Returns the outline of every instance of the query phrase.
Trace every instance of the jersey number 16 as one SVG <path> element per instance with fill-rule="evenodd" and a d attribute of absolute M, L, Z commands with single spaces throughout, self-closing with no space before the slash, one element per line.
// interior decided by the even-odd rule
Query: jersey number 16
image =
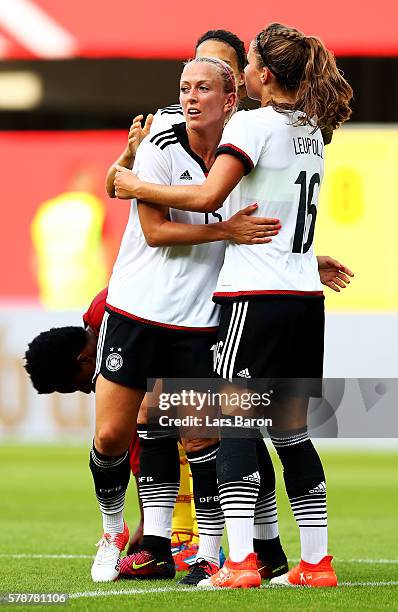
<path fill-rule="evenodd" d="M 307 192 L 307 171 L 301 171 L 295 183 L 300 185 L 300 194 L 298 211 L 292 251 L 294 253 L 306 253 L 310 248 L 312 244 L 314 236 L 315 223 L 317 214 L 317 200 L 313 204 L 314 190 L 316 185 L 320 188 L 320 177 L 319 173 L 313 174 L 310 180 Z M 311 215 L 311 220 L 306 242 L 303 244 L 305 228 L 306 230 L 309 215 Z"/>

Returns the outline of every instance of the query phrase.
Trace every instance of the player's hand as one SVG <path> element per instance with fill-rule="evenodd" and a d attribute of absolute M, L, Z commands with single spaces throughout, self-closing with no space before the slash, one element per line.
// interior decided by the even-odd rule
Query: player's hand
<path fill-rule="evenodd" d="M 130 157 L 134 160 L 138 148 L 143 139 L 148 135 L 153 121 L 153 115 L 149 114 L 146 119 L 143 128 L 142 125 L 143 115 L 141 114 L 134 117 L 133 122 L 130 128 L 128 136 L 128 141 L 127 150 Z"/>
<path fill-rule="evenodd" d="M 130 199 L 135 197 L 135 190 L 141 182 L 131 170 L 127 169 L 119 165 L 115 165 L 116 171 L 114 180 L 115 194 L 117 198 L 122 199 Z"/>
<path fill-rule="evenodd" d="M 354 273 L 347 267 L 336 260 L 328 256 L 318 256 L 317 259 L 321 283 L 327 286 L 334 291 L 339 292 L 347 286 L 350 282 L 350 277 L 354 277 Z"/>
<path fill-rule="evenodd" d="M 271 242 L 273 236 L 277 235 L 281 226 L 278 219 L 249 216 L 258 209 L 258 204 L 251 204 L 238 212 L 225 222 L 228 233 L 228 239 L 239 244 L 262 244 Z"/>
<path fill-rule="evenodd" d="M 133 553 L 142 542 L 143 538 L 143 521 L 141 520 L 137 527 L 135 532 L 132 535 L 130 539 L 127 551 L 127 555 L 129 555 Z"/>

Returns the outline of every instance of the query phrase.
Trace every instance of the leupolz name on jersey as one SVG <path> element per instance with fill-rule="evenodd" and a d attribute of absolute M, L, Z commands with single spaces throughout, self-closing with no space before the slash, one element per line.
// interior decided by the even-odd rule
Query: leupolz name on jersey
<path fill-rule="evenodd" d="M 296 155 L 305 155 L 310 154 L 315 155 L 323 159 L 323 154 L 324 144 L 316 139 L 308 137 L 294 137 L 293 140 L 293 144 Z"/>

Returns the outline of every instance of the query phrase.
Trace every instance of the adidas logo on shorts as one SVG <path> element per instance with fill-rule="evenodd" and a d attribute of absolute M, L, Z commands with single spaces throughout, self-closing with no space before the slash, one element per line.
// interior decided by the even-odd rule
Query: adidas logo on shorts
<path fill-rule="evenodd" d="M 188 170 L 186 170 L 180 175 L 180 179 L 183 180 L 192 180 L 192 178 Z"/>
<path fill-rule="evenodd" d="M 247 378 L 251 378 L 251 376 L 249 372 L 248 368 L 246 368 L 237 373 L 237 376 Z"/>

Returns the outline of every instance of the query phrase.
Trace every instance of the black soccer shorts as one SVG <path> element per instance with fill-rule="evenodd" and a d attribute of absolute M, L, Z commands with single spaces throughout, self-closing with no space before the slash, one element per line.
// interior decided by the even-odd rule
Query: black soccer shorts
<path fill-rule="evenodd" d="M 97 357 L 96 374 L 100 373 L 108 380 L 130 387 L 147 390 L 147 379 L 166 378 L 188 379 L 203 378 L 211 378 L 213 374 L 213 350 L 216 343 L 217 331 L 193 331 L 179 330 L 143 323 L 117 313 L 106 311 L 101 328 L 97 348 Z"/>
<path fill-rule="evenodd" d="M 269 388 L 282 387 L 295 395 L 316 397 L 322 394 L 323 355 L 324 349 L 324 297 L 313 297 L 279 296 L 245 301 L 226 302 L 222 304 L 215 359 L 215 376 L 256 390 L 264 390 L 265 383 Z"/>

